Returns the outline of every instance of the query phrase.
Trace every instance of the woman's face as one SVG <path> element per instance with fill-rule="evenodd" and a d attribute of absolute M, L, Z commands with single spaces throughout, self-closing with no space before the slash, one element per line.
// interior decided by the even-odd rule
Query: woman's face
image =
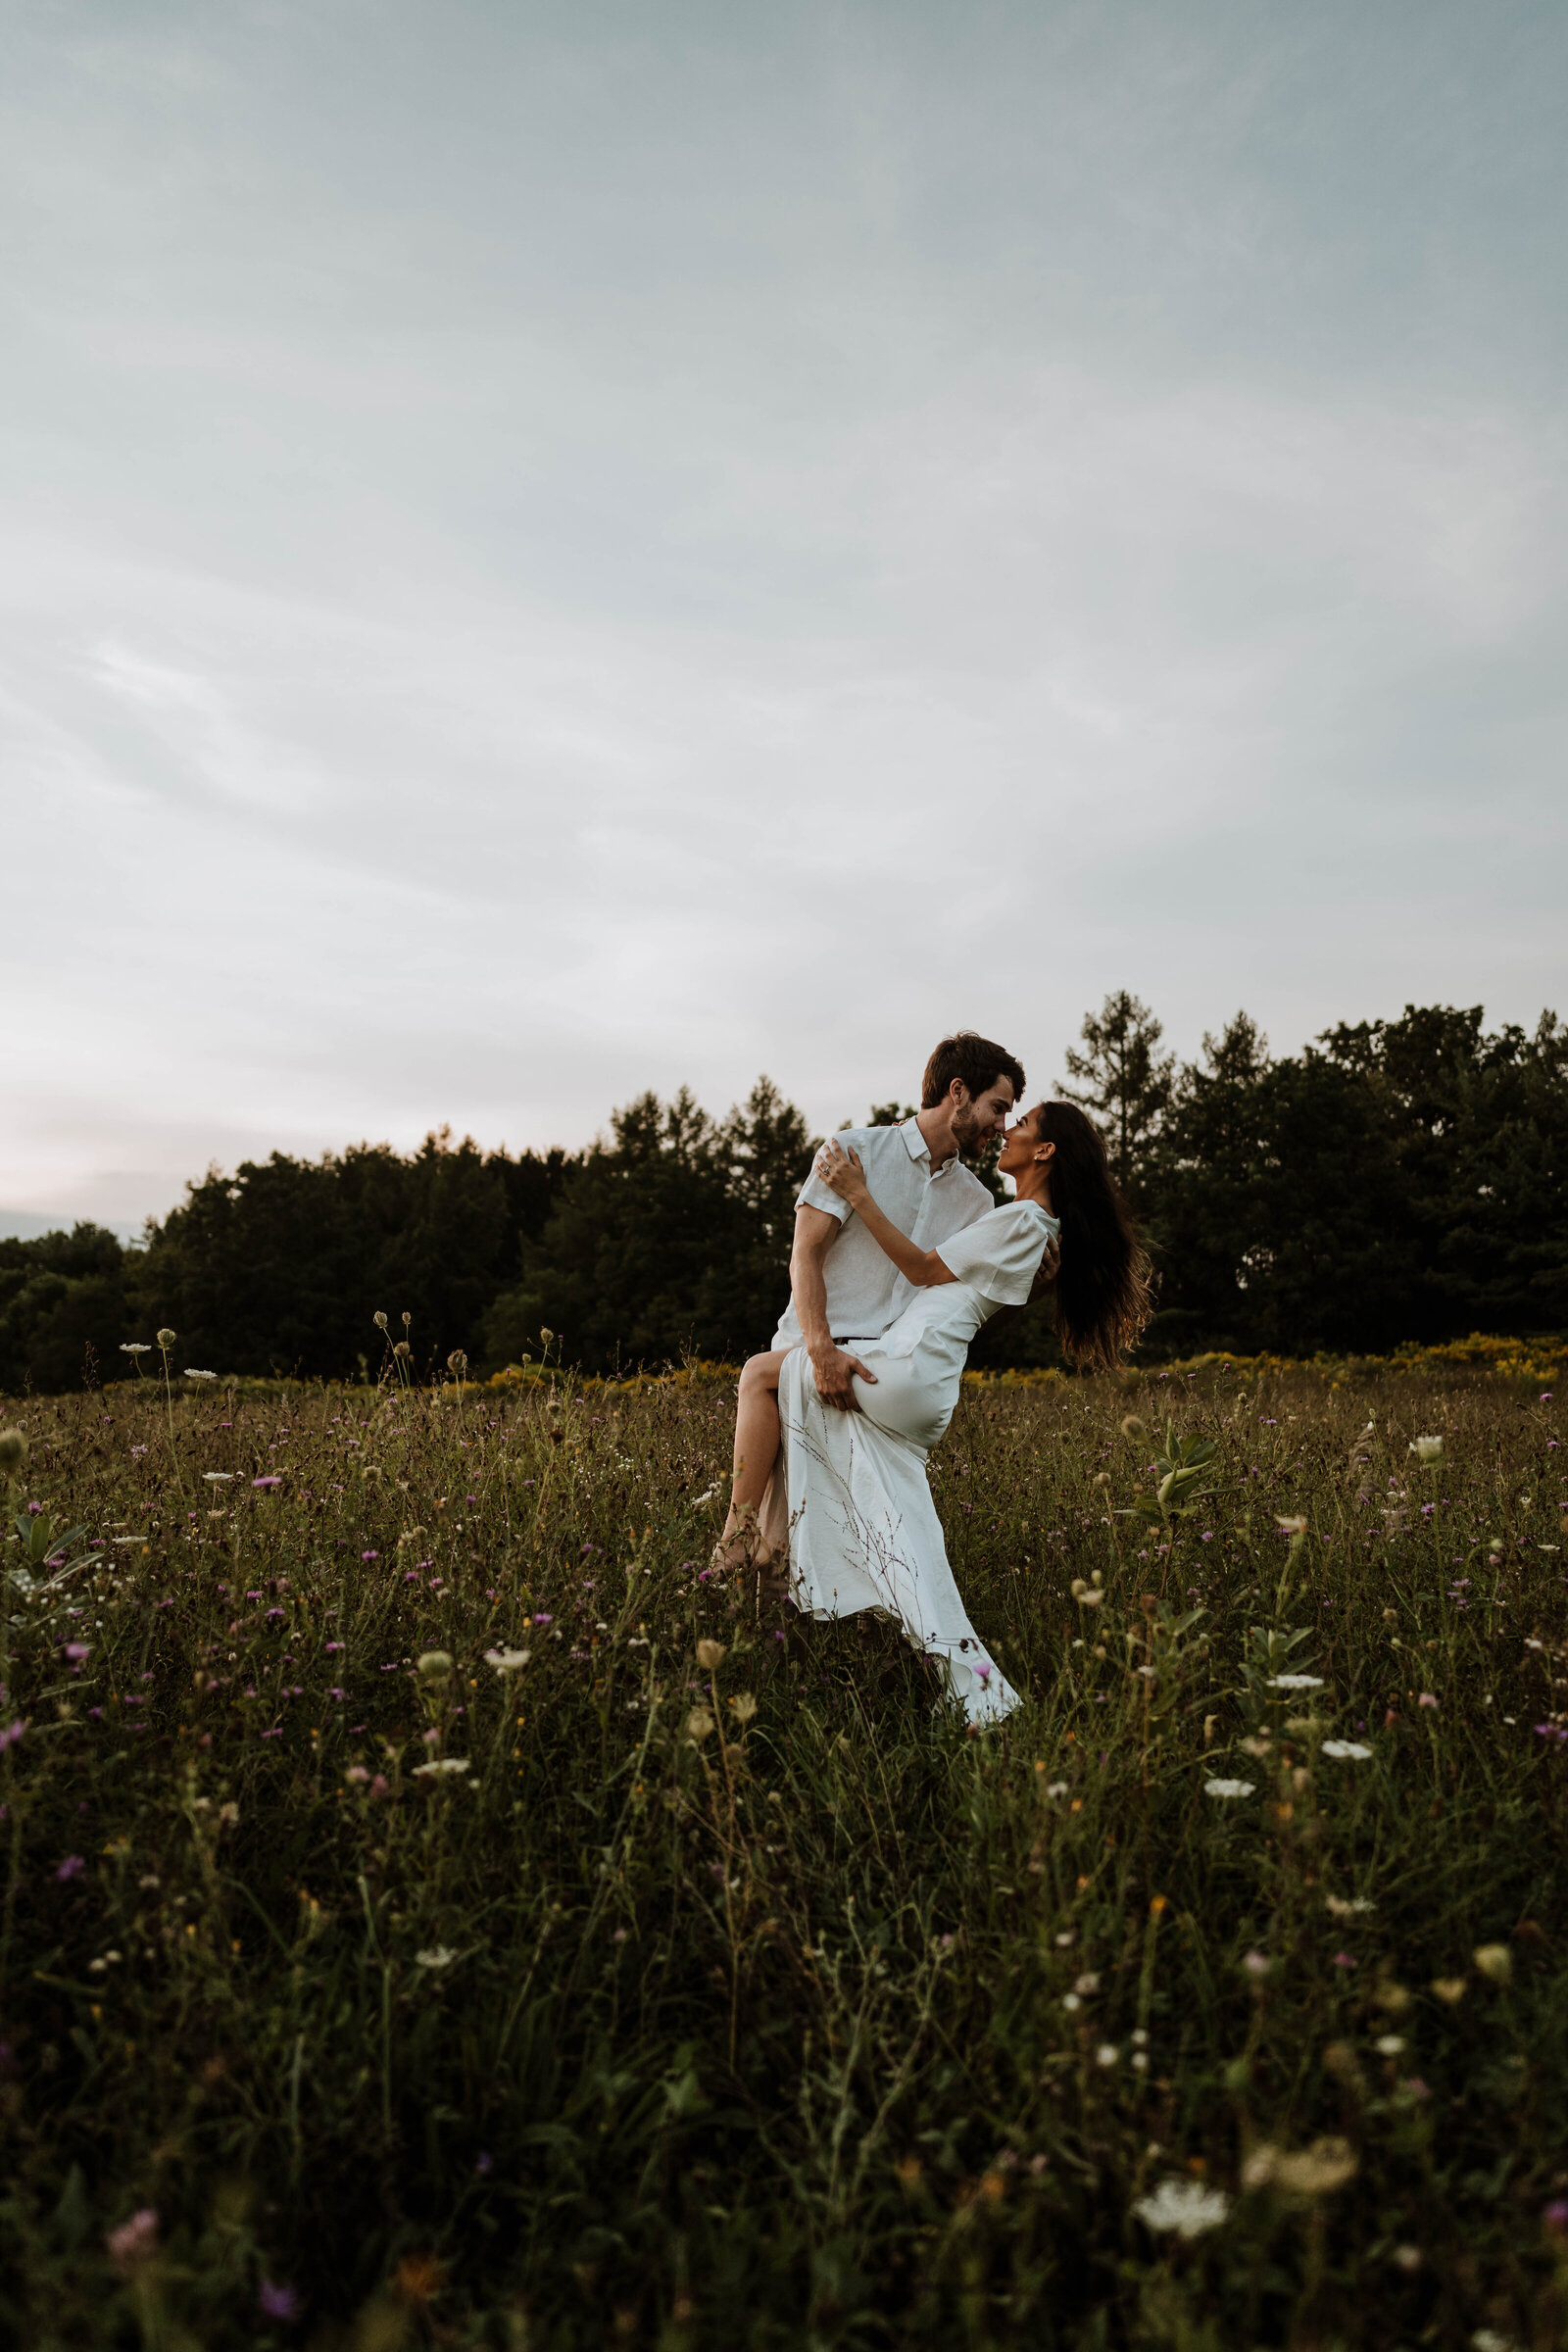
<path fill-rule="evenodd" d="M 999 1171 L 1014 1177 L 1033 1164 L 1035 1152 L 1041 1140 L 1037 1131 L 1039 1108 L 1022 1114 L 1005 1132 L 998 1163 Z"/>

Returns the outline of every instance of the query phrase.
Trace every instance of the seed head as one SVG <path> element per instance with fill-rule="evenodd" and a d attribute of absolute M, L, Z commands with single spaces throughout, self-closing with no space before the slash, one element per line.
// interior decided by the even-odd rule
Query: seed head
<path fill-rule="evenodd" d="M 27 1451 L 26 1440 L 23 1432 L 15 1427 L 0 1432 L 0 1474 L 11 1478 L 18 1474 L 25 1462 Z"/>
<path fill-rule="evenodd" d="M 1137 1414 L 1128 1414 L 1120 1424 L 1122 1434 L 1130 1439 L 1141 1440 L 1149 1435 L 1147 1424 Z"/>
<path fill-rule="evenodd" d="M 451 1676 L 453 1665 L 451 1654 L 443 1650 L 432 1650 L 423 1653 L 418 1657 L 416 1669 L 420 1680 L 428 1684 L 437 1685 L 445 1683 Z"/>
<path fill-rule="evenodd" d="M 172 1327 L 161 1327 L 155 1335 L 158 1348 L 167 1353 L 175 1344 L 178 1335 Z"/>
<path fill-rule="evenodd" d="M 465 1351 L 460 1348 L 452 1351 L 447 1358 L 447 1367 L 457 1379 L 463 1379 L 466 1373 L 468 1360 Z"/>
<path fill-rule="evenodd" d="M 1494 1984 L 1505 1984 L 1512 1979 L 1512 1955 L 1506 1944 L 1491 1943 L 1477 1948 L 1472 1955 L 1474 1966 Z"/>
<path fill-rule="evenodd" d="M 403 1310 L 401 1318 L 406 1332 L 412 1328 L 412 1313 L 408 1310 Z"/>
<path fill-rule="evenodd" d="M 385 1334 L 388 1330 L 388 1320 L 386 1314 L 383 1310 L 376 1310 L 373 1316 L 374 1325 Z"/>
<path fill-rule="evenodd" d="M 1307 2196 L 1328 2193 L 1345 2184 L 1357 2171 L 1358 2159 L 1348 2141 L 1334 2134 L 1316 2138 L 1307 2148 L 1291 2153 L 1261 2142 L 1249 2157 L 1243 2169 L 1243 2184 L 1250 2189 L 1273 2185 L 1289 2193 Z"/>
<path fill-rule="evenodd" d="M 699 1667 L 706 1672 L 715 1672 L 722 1664 L 727 1654 L 727 1645 L 707 1638 L 699 1641 L 696 1646 L 696 1657 Z"/>
<path fill-rule="evenodd" d="M 395 1344 L 393 1353 L 396 1358 L 407 1359 L 411 1356 L 412 1351 L 410 1343 L 405 1340 Z"/>

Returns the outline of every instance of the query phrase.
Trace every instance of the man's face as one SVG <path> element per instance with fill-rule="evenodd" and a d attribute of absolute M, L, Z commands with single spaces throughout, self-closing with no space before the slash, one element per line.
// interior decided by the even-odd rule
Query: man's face
<path fill-rule="evenodd" d="M 971 1097 L 960 1081 L 955 1081 L 953 1090 L 956 1105 L 953 1119 L 953 1132 L 961 1151 L 976 1152 L 1003 1133 L 1014 1100 L 1011 1082 L 1004 1076 L 999 1076 L 978 1097 Z"/>

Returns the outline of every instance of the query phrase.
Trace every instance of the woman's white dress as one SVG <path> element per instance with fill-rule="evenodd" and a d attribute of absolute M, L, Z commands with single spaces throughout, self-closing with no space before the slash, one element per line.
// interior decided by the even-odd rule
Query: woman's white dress
<path fill-rule="evenodd" d="M 790 1521 L 790 1580 L 795 1605 L 814 1617 L 831 1618 L 876 1608 L 898 1617 L 909 1642 L 943 1666 L 950 1690 L 974 1724 L 998 1721 L 1019 1702 L 970 1625 L 950 1566 L 926 1473 L 927 1451 L 946 1431 L 956 1403 L 971 1339 L 1001 1306 L 1025 1303 L 1049 1240 L 1060 1224 L 1034 1202 L 1012 1201 L 1000 1205 L 938 1247 L 956 1281 L 917 1291 L 899 1318 L 873 1345 L 857 1341 L 855 1350 L 877 1376 L 874 1384 L 854 1376 L 859 1414 L 822 1405 L 805 1348 L 792 1349 L 780 1372 L 779 1400 Z"/>

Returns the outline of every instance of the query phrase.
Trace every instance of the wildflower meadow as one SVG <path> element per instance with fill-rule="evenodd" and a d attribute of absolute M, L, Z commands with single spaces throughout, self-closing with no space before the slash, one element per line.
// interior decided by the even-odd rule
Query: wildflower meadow
<path fill-rule="evenodd" d="M 704 1370 L 615 1387 L 530 1366 L 508 1382 L 418 1387 L 391 1351 L 379 1389 L 186 1377 L 172 1332 L 129 1382 L 7 1405 L 0 1820 L 0 2335 L 15 2347 L 664 2347 L 809 2346 L 1551 2347 L 1568 2340 L 1568 1486 L 1555 1393 L 1473 1361 L 1359 1376 L 1235 1362 L 1112 1382 L 971 1383 L 932 1472 L 956 1572 L 980 1630 L 1029 1701 L 1000 1732 L 966 1737 L 916 1658 L 875 1621 L 804 1629 L 707 1567 L 725 1502 L 733 1381 Z"/>

